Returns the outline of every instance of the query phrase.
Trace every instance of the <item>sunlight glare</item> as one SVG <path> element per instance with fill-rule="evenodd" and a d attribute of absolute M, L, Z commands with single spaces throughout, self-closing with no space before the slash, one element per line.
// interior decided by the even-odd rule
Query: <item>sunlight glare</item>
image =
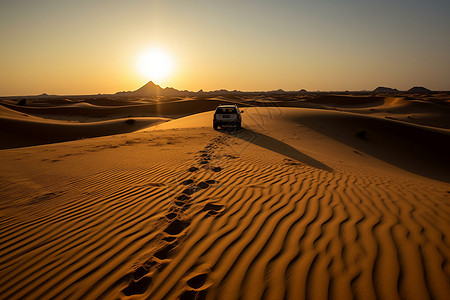
<path fill-rule="evenodd" d="M 140 55 L 137 60 L 137 67 L 141 74 L 146 77 L 146 79 L 158 82 L 165 79 L 172 73 L 173 69 L 173 61 L 171 57 L 167 53 L 167 52 L 157 48 L 152 49 L 148 50 Z"/>

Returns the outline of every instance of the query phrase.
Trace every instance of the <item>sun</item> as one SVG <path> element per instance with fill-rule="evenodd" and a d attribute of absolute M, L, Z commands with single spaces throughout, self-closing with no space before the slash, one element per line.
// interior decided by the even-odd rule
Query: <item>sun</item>
<path fill-rule="evenodd" d="M 159 83 L 171 75 L 173 71 L 174 67 L 173 60 L 169 54 L 165 51 L 161 49 L 157 48 L 153 48 L 144 52 L 138 57 L 137 62 L 137 68 L 142 75 L 148 80 L 155 81 Z"/>

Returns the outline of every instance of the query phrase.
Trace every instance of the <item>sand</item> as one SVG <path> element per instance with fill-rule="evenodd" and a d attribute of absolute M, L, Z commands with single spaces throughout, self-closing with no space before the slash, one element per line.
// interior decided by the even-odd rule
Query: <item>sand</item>
<path fill-rule="evenodd" d="M 24 107 L 3 99 L 0 108 L 1 140 L 0 163 L 0 298 L 5 299 L 128 299 L 400 299 L 449 299 L 450 292 L 450 108 L 446 94 L 426 98 L 414 95 L 390 97 L 344 96 L 340 95 L 264 96 L 230 98 L 130 99 L 39 100 Z M 213 131 L 212 110 L 217 103 L 238 102 L 243 109 L 243 131 Z"/>

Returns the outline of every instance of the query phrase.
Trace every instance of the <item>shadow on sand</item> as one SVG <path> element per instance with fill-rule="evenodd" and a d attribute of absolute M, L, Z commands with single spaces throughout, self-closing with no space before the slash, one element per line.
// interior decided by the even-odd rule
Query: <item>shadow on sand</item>
<path fill-rule="evenodd" d="M 238 131 L 234 130 L 223 130 L 221 131 L 232 136 L 264 148 L 271 151 L 276 152 L 280 154 L 308 165 L 312 167 L 332 172 L 331 168 L 317 160 L 299 151 L 293 147 L 281 141 L 261 133 L 248 129 L 244 128 Z"/>

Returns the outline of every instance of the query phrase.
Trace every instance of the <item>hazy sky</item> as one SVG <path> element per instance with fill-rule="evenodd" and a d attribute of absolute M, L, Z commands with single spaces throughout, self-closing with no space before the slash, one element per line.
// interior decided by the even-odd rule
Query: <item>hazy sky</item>
<path fill-rule="evenodd" d="M 384 0 L 277 0 L 226 1 L 180 0 L 153 1 L 135 0 L 0 0 L 0 95 L 112 93 L 123 90 L 135 90 L 149 80 L 139 72 L 135 62 L 143 52 L 152 47 L 158 47 L 172 57 L 174 64 L 172 75 L 157 83 L 179 89 L 197 90 L 234 89 L 250 91 L 279 89 L 292 90 L 371 90 L 381 85 L 401 89 L 419 85 L 435 90 L 450 90 L 450 1 Z"/>

